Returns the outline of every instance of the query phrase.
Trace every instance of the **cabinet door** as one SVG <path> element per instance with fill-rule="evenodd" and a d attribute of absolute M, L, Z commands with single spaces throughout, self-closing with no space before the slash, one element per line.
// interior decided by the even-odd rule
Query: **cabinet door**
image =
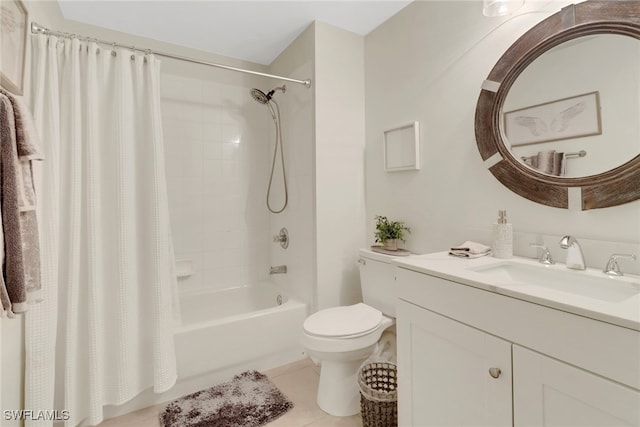
<path fill-rule="evenodd" d="M 420 427 L 427 426 L 512 426 L 511 343 L 409 303 L 400 300 L 397 315 L 398 351 L 398 369 L 399 425 Z M 491 368 L 500 369 L 499 375 L 495 370 L 490 373 Z"/>
<path fill-rule="evenodd" d="M 605 427 L 624 426 L 640 426 L 640 392 L 591 373 L 521 347 L 513 345 L 514 398 L 514 426 L 578 426 L 582 427 L 597 426 Z"/>

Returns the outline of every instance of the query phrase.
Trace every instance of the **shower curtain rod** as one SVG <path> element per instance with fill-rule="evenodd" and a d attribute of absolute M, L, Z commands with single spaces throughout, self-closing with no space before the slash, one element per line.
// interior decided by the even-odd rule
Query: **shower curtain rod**
<path fill-rule="evenodd" d="M 31 33 L 36 34 L 52 35 L 69 38 L 76 38 L 85 41 L 92 41 L 96 43 L 129 49 L 159 56 L 213 67 L 260 76 L 277 79 L 304 85 L 305 87 L 310 88 L 311 84 L 311 79 L 302 80 L 276 75 L 215 63 L 157 51 L 149 49 L 143 49 L 133 46 L 129 46 L 117 43 L 79 35 L 51 30 L 35 22 L 31 22 Z"/>

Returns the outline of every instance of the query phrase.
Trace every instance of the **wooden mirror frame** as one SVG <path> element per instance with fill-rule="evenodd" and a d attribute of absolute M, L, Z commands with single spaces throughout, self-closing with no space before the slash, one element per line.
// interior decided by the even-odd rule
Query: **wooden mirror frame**
<path fill-rule="evenodd" d="M 504 185 L 516 193 L 532 201 L 553 207 L 586 210 L 614 206 L 640 199 L 640 155 L 609 171 L 591 176 L 571 178 L 557 177 L 539 173 L 518 161 L 504 143 L 500 125 L 502 107 L 510 88 L 524 69 L 543 53 L 564 42 L 580 37 L 598 34 L 617 34 L 640 39 L 640 1 L 610 0 L 590 0 L 585 2 L 568 6 L 536 25 L 516 41 L 501 57 L 491 71 L 483 84 L 476 108 L 475 123 L 476 142 L 482 158 L 493 175 Z"/>

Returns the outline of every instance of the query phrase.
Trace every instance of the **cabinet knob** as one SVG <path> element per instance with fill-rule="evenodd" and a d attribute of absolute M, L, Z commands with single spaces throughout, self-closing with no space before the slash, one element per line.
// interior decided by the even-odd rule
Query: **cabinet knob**
<path fill-rule="evenodd" d="M 499 378 L 501 374 L 501 370 L 498 368 L 490 368 L 489 371 L 490 376 L 495 379 Z"/>

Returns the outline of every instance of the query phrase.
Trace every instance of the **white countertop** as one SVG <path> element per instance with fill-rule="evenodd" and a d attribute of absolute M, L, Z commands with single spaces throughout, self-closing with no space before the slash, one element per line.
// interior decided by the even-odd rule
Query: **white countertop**
<path fill-rule="evenodd" d="M 579 315 L 640 331 L 640 278 L 636 276 L 608 277 L 602 271 L 590 268 L 584 271 L 570 270 L 563 264 L 544 266 L 534 259 L 518 257 L 502 260 L 488 256 L 472 259 L 452 257 L 446 251 L 422 255 L 414 255 L 402 258 L 393 258 L 392 263 L 399 267 L 448 280 L 503 295 Z M 577 275 L 574 277 L 588 276 L 606 279 L 605 283 L 610 280 L 611 285 L 637 289 L 639 293 L 619 301 L 608 301 L 563 291 L 559 289 L 527 285 L 504 279 L 497 279 L 489 275 L 473 270 L 506 261 L 538 268 L 555 269 Z"/>

